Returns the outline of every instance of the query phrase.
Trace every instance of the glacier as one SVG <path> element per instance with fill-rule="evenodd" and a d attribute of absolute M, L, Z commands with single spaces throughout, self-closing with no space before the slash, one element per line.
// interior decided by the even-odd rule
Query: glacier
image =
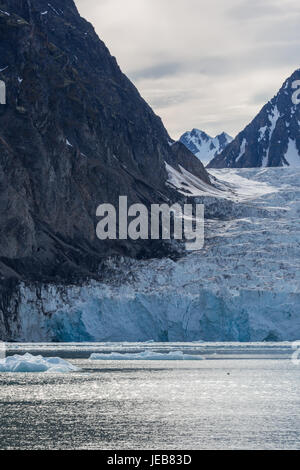
<path fill-rule="evenodd" d="M 7 322 L 0 318 L 1 334 L 4 340 L 41 342 L 45 341 L 80 342 L 84 341 L 141 342 L 152 340 L 157 342 L 204 341 L 294 341 L 300 338 L 300 168 L 261 168 L 257 169 L 231 169 L 209 170 L 216 187 L 208 192 L 206 187 L 184 175 L 196 201 L 206 205 L 205 248 L 198 252 L 188 253 L 176 261 L 171 259 L 135 260 L 124 258 L 112 258 L 106 264 L 106 281 L 87 281 L 82 285 L 33 284 L 20 283 L 14 296 L 7 307 Z M 178 190 L 182 190 L 179 179 L 172 172 L 170 184 L 179 184 Z M 9 330 L 4 326 L 9 321 Z"/>

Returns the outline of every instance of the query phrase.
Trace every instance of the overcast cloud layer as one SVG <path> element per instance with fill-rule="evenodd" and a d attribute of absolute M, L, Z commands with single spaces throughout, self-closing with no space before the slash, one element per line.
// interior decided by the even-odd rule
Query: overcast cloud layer
<path fill-rule="evenodd" d="M 75 0 L 81 14 L 93 23 L 98 34 L 116 58 L 124 73 L 128 75 L 157 114 L 161 116 L 171 136 L 176 139 L 184 132 L 195 127 L 204 130 L 213 136 L 224 130 L 234 136 L 248 124 L 266 102 L 273 97 L 285 79 L 296 69 L 300 67 L 300 0 L 88 0 Z"/>

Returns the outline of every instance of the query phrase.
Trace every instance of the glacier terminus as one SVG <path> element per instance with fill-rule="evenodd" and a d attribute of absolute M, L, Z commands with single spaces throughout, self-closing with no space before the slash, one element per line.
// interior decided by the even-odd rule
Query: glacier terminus
<path fill-rule="evenodd" d="M 7 308 L 14 320 L 2 334 L 7 340 L 22 341 L 185 341 L 292 341 L 300 339 L 300 268 L 300 170 L 285 168 L 265 168 L 260 169 L 232 169 L 210 170 L 211 178 L 216 182 L 213 190 L 200 180 L 186 178 L 186 184 L 181 188 L 179 179 L 170 174 L 170 184 L 178 184 L 177 191 L 191 190 L 196 201 L 204 204 L 206 213 L 211 218 L 206 218 L 204 249 L 185 255 L 177 260 L 167 258 L 137 261 L 126 258 L 112 258 L 102 267 L 108 280 L 101 282 L 91 280 L 79 286 L 58 284 L 40 284 L 20 283 Z"/>

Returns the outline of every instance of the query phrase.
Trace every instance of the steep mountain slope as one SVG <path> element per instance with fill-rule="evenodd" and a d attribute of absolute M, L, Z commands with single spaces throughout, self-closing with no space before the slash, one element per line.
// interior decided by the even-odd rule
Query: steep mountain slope
<path fill-rule="evenodd" d="M 37 286 L 21 284 L 7 306 L 9 328 L 2 321 L 2 337 L 18 340 L 51 341 L 150 341 L 255 341 L 300 340 L 300 317 L 299 313 L 300 297 L 300 169 L 276 168 L 262 169 L 236 169 L 212 170 L 212 175 L 223 181 L 223 189 L 198 187 L 198 198 L 215 217 L 207 221 L 205 246 L 203 250 L 191 253 L 175 262 L 170 259 L 136 261 L 117 258 L 106 264 L 109 275 L 109 282 L 87 282 L 80 286 L 46 285 Z"/>
<path fill-rule="evenodd" d="M 209 135 L 202 131 L 197 129 L 194 129 L 185 133 L 181 136 L 180 141 L 206 166 L 214 157 L 222 152 L 225 148 L 225 147 L 234 139 L 224 132 L 214 138 L 210 137 Z"/>
<path fill-rule="evenodd" d="M 105 255 L 120 254 L 136 257 L 149 257 L 168 253 L 168 247 L 161 244 L 121 242 L 102 243 L 96 237 L 96 209 L 99 204 L 107 202 L 117 205 L 119 195 L 127 195 L 129 204 L 136 202 L 150 203 L 171 200 L 179 196 L 166 185 L 167 177 L 165 162 L 177 169 L 179 163 L 208 183 L 209 178 L 201 163 L 181 144 L 170 146 L 170 138 L 161 121 L 141 97 L 135 87 L 120 70 L 115 59 L 111 55 L 90 24 L 80 17 L 72 0 L 0 0 L 0 80 L 5 81 L 7 92 L 7 105 L 0 105 L 0 215 L 1 219 L 0 274 L 5 278 L 67 280 L 88 275 L 97 276 L 99 262 Z"/>
<path fill-rule="evenodd" d="M 300 107 L 297 96 L 300 83 L 294 83 L 300 80 L 300 69 L 293 73 L 291 77 L 287 79 L 276 96 L 264 106 L 260 112 L 250 124 L 227 146 L 223 152 L 212 160 L 209 165 L 210 168 L 225 168 L 262 167 L 295 166 L 300 167 L 300 134 L 299 130 L 300 116 Z"/>

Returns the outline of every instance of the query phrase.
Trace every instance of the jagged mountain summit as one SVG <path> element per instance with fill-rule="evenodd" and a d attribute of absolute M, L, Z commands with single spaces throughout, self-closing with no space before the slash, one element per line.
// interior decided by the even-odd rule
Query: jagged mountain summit
<path fill-rule="evenodd" d="M 0 104 L 0 214 L 1 220 L 0 275 L 5 278 L 70 281 L 74 278 L 98 274 L 99 263 L 104 257 L 117 254 L 135 257 L 152 257 L 164 253 L 165 246 L 143 242 L 120 241 L 102 242 L 96 237 L 96 209 L 102 202 L 117 205 L 120 195 L 127 195 L 129 204 L 141 202 L 147 205 L 173 200 L 181 196 L 167 184 L 166 163 L 179 171 L 184 168 L 209 184 L 209 176 L 198 159 L 181 144 L 170 145 L 170 138 L 161 121 L 142 98 L 135 87 L 123 73 L 103 42 L 99 39 L 90 23 L 80 17 L 73 0 L 0 0 L 0 80 L 6 84 L 6 105 Z"/>
<path fill-rule="evenodd" d="M 299 95 L 298 91 L 300 84 L 300 69 L 297 69 L 284 83 L 277 95 L 264 106 L 260 112 L 248 126 L 225 148 L 223 152 L 212 160 L 208 166 L 210 168 L 236 168 L 267 167 L 300 167 L 300 134 L 299 130 L 300 122 L 300 106 L 298 97 Z"/>
<path fill-rule="evenodd" d="M 213 138 L 203 131 L 196 129 L 194 129 L 185 133 L 181 136 L 180 141 L 206 166 L 214 157 L 222 152 L 230 142 L 232 142 L 233 138 L 224 132 L 217 136 Z"/>

